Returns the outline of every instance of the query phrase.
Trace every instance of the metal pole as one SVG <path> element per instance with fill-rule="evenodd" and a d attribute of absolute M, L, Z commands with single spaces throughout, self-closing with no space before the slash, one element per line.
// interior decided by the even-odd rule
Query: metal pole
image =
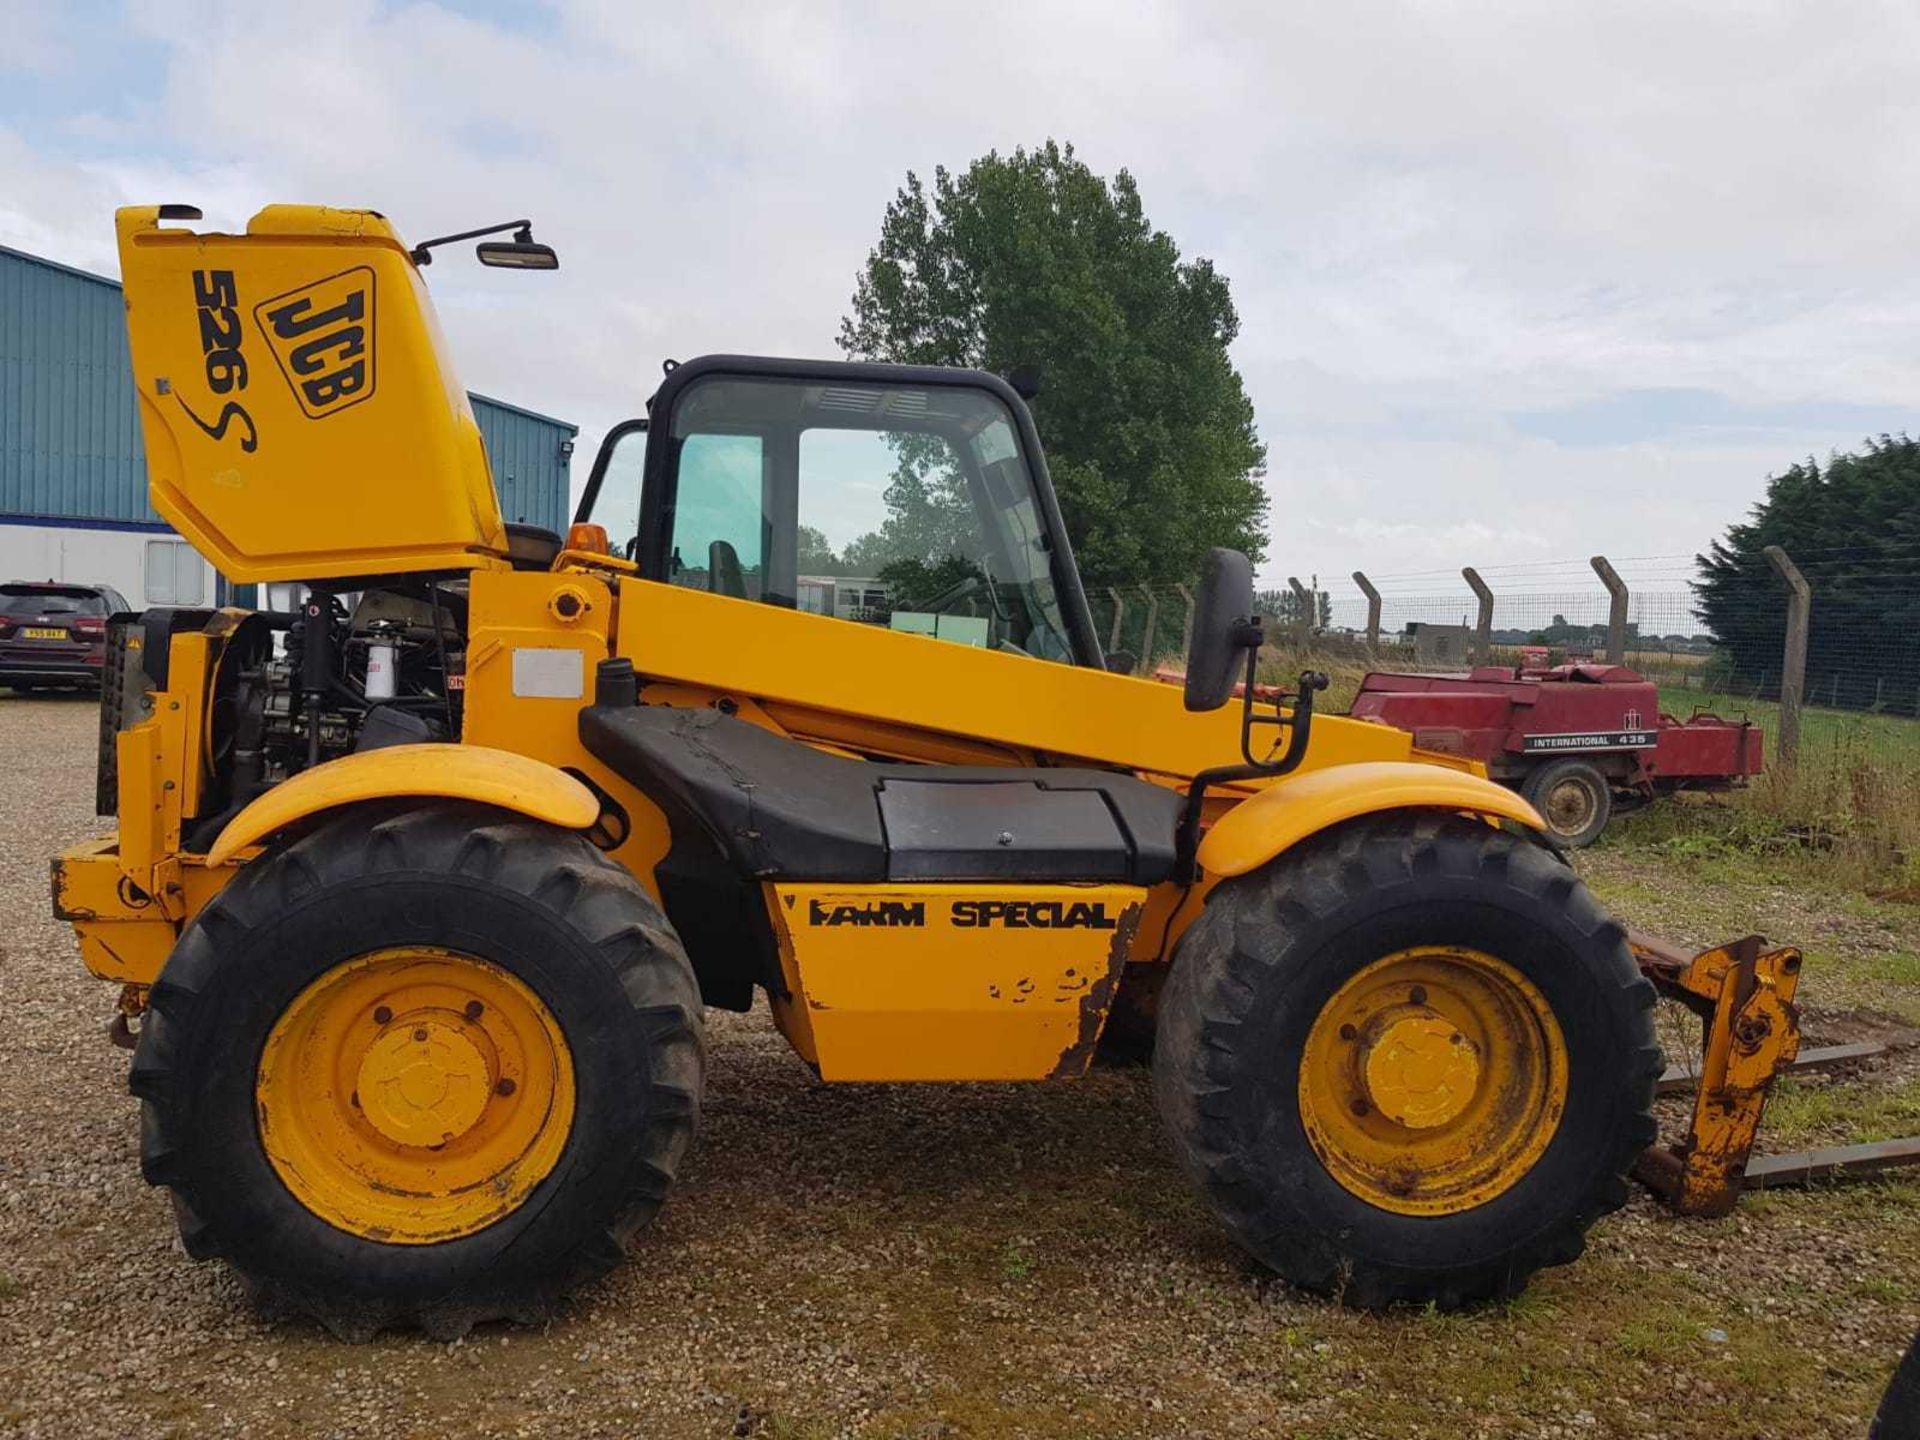
<path fill-rule="evenodd" d="M 1764 552 L 1771 566 L 1789 588 L 1783 667 L 1780 689 L 1780 713 L 1776 747 L 1776 761 L 1784 767 L 1792 764 L 1797 753 L 1810 620 L 1811 594 L 1809 584 L 1781 546 L 1769 545 Z"/>
<path fill-rule="evenodd" d="M 1607 663 L 1615 665 L 1624 664 L 1626 630 L 1629 594 L 1627 586 L 1604 556 L 1591 556 L 1590 564 L 1611 596 L 1606 655 Z"/>
<path fill-rule="evenodd" d="M 1159 601 L 1157 593 L 1148 585 L 1142 584 L 1140 588 L 1149 601 L 1141 650 L 1137 661 L 1135 674 L 1150 675 L 1153 662 L 1153 647 Z"/>
<path fill-rule="evenodd" d="M 1473 663 L 1485 665 L 1490 659 L 1491 632 L 1494 602 L 1493 594 L 1474 568 L 1468 567 L 1462 569 L 1462 575 L 1478 599 L 1478 609 L 1472 655 Z"/>
<path fill-rule="evenodd" d="M 1109 652 L 1119 651 L 1121 630 L 1125 607 L 1118 588 L 1109 587 L 1108 593 L 1114 605 L 1113 616 L 1107 646 Z"/>
<path fill-rule="evenodd" d="M 1367 644 L 1370 652 L 1378 649 L 1382 604 L 1380 594 L 1370 580 L 1362 572 L 1354 571 L 1351 577 L 1366 597 L 1368 604 L 1366 628 Z"/>
<path fill-rule="evenodd" d="M 1191 652 L 1192 634 L 1195 617 L 1193 596 L 1188 586 L 1182 584 L 1175 587 L 1183 602 L 1185 607 L 1182 635 L 1182 652 L 1183 657 Z"/>
<path fill-rule="evenodd" d="M 1311 609 L 1312 597 L 1297 578 L 1289 575 L 1288 582 L 1295 598 L 1296 609 L 1295 626 L 1295 646 L 1298 651 L 1305 652 L 1309 647 L 1312 622 Z"/>

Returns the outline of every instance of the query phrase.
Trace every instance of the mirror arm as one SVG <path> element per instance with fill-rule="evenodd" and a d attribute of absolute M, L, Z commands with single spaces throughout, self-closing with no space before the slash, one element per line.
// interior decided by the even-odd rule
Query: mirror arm
<path fill-rule="evenodd" d="M 1208 790 L 1217 785 L 1245 779 L 1277 777 L 1292 772 L 1304 759 L 1310 738 L 1315 693 L 1328 687 L 1328 677 L 1321 672 L 1302 672 L 1290 715 L 1283 715 L 1276 700 L 1276 715 L 1258 718 L 1253 714 L 1255 669 L 1259 650 L 1248 649 L 1243 686 L 1242 743 L 1244 763 L 1207 768 L 1197 773 L 1190 783 L 1176 838 L 1176 860 L 1172 879 L 1190 886 L 1198 876 L 1196 858 L 1203 803 Z M 1285 724 L 1289 730 L 1287 748 L 1278 760 L 1259 761 L 1252 758 L 1251 733 L 1254 724 Z"/>
<path fill-rule="evenodd" d="M 417 266 L 425 266 L 432 262 L 431 250 L 439 246 L 501 233 L 511 230 L 516 232 L 514 236 L 515 243 L 532 244 L 531 220 L 521 219 L 449 235 L 437 237 L 418 243 L 407 253 Z"/>

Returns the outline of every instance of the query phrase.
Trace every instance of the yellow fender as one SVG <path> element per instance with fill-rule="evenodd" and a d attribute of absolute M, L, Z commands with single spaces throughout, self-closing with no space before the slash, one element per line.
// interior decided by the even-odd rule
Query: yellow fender
<path fill-rule="evenodd" d="M 587 829 L 599 818 L 600 802 L 586 785 L 552 765 L 506 750 L 451 743 L 431 743 L 387 747 L 332 760 L 294 776 L 254 800 L 225 827 L 205 858 L 210 866 L 231 862 L 239 852 L 289 825 L 318 813 L 365 801 L 401 797 L 430 797 L 467 800 L 504 809 L 569 829 Z"/>
<path fill-rule="evenodd" d="M 1337 765 L 1283 779 L 1259 791 L 1230 810 L 1208 829 L 1197 851 L 1198 864 L 1210 876 L 1225 878 L 1250 872 L 1298 842 L 1329 827 L 1366 814 L 1400 809 L 1439 809 L 1515 821 L 1544 832 L 1544 820 L 1529 803 L 1510 790 L 1473 774 L 1420 763 L 1377 761 Z"/>

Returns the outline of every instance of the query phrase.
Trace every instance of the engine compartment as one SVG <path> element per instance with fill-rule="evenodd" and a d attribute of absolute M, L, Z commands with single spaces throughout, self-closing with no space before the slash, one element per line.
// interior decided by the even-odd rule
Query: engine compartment
<path fill-rule="evenodd" d="M 291 611 L 158 609 L 112 617 L 102 697 L 97 810 L 102 815 L 117 813 L 117 735 L 151 713 L 155 694 L 168 688 L 172 641 L 180 634 L 198 632 L 215 645 L 206 695 L 206 779 L 198 804 L 183 826 L 183 844 L 188 851 L 202 851 L 231 817 L 263 792 L 310 767 L 341 756 L 394 745 L 457 740 L 461 732 L 468 609 L 466 580 L 394 576 L 353 592 L 311 588 Z"/>

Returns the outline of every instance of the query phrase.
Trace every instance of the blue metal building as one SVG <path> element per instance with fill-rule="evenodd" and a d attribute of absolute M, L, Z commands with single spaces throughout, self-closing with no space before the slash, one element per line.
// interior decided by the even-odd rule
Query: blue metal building
<path fill-rule="evenodd" d="M 132 382 L 120 286 L 117 282 L 0 245 L 0 578 L 54 579 L 113 584 L 135 604 L 207 604 L 217 583 L 203 562 L 175 536 L 148 504 L 144 456 Z M 577 426 L 475 393 L 472 408 L 485 441 L 504 517 L 564 532 L 567 518 L 569 464 Z"/>

